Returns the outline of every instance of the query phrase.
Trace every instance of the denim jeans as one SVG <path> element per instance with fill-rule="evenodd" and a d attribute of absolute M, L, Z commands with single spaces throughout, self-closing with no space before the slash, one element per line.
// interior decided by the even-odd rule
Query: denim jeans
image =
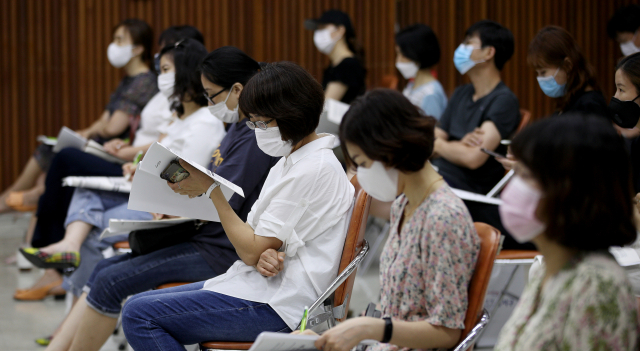
<path fill-rule="evenodd" d="M 151 291 L 137 295 L 128 300 L 124 307 L 122 318 L 123 328 L 128 342 L 136 351 L 157 350 L 185 350 L 184 346 L 207 341 L 254 341 L 261 332 L 266 331 L 287 333 L 291 331 L 286 324 L 268 304 L 244 300 L 202 289 L 204 282 L 200 282 L 169 289 Z"/>
<path fill-rule="evenodd" d="M 127 240 L 127 235 L 120 235 L 99 240 L 99 236 L 104 229 L 108 227 L 110 219 L 148 220 L 152 219 L 152 215 L 146 212 L 127 210 L 128 194 L 106 191 L 93 190 L 77 188 L 74 192 L 65 223 L 65 229 L 71 222 L 80 221 L 93 225 L 94 227 L 83 243 L 80 250 L 81 262 L 79 267 L 68 277 L 64 278 L 63 288 L 76 296 L 80 296 L 84 287 L 97 264 L 103 259 L 102 251 L 118 241 Z"/>
<path fill-rule="evenodd" d="M 88 293 L 86 300 L 87 304 L 97 312 L 113 318 L 117 318 L 121 310 L 122 303 L 128 296 L 140 293 L 154 288 L 162 284 L 173 282 L 194 282 L 208 279 L 217 275 L 193 244 L 186 242 L 143 255 L 134 257 L 130 254 L 119 255 L 100 261 L 96 266 L 87 282 L 84 291 Z"/>

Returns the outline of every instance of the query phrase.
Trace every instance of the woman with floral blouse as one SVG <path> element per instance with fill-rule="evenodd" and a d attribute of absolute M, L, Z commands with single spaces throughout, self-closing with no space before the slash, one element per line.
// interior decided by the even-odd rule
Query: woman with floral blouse
<path fill-rule="evenodd" d="M 426 116 L 399 92 L 386 89 L 374 90 L 355 100 L 343 118 L 340 128 L 341 145 L 351 164 L 357 167 L 357 178 L 362 188 L 375 198 L 382 201 L 394 201 L 391 211 L 391 226 L 390 235 L 382 253 L 380 270 L 382 319 L 363 317 L 348 320 L 324 333 L 314 346 L 325 351 L 349 350 L 364 339 L 375 339 L 383 342 L 374 346 L 372 350 L 424 349 L 451 348 L 458 342 L 464 323 L 468 302 L 468 288 L 479 252 L 480 242 L 469 213 L 463 203 L 450 189 L 428 161 L 433 149 L 435 119 Z M 258 270 L 267 275 L 278 273 L 278 263 L 274 259 L 270 263 L 263 260 L 258 263 Z"/>
<path fill-rule="evenodd" d="M 528 350 L 637 350 L 639 333 L 636 301 L 630 284 L 623 270 L 608 252 L 609 247 L 626 245 L 635 241 L 637 234 L 632 221 L 632 188 L 629 162 L 624 142 L 608 120 L 592 116 L 574 115 L 542 120 L 525 129 L 514 138 L 511 147 L 516 160 L 515 169 L 516 175 L 502 193 L 503 204 L 499 208 L 503 224 L 518 242 L 532 241 L 544 256 L 544 264 L 534 272 L 513 313 L 501 332 L 495 350 L 503 351 Z"/>

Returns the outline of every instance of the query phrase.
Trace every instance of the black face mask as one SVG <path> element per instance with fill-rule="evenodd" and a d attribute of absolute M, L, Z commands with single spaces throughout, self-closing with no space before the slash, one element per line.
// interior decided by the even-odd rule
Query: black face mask
<path fill-rule="evenodd" d="M 608 107 L 611 113 L 611 117 L 616 124 L 621 127 L 629 129 L 635 127 L 640 119 L 640 106 L 634 102 L 640 95 L 630 101 L 621 101 L 613 96 Z"/>

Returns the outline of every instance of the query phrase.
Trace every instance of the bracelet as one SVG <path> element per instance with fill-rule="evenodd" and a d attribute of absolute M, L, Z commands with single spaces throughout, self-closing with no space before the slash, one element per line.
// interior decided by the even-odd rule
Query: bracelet
<path fill-rule="evenodd" d="M 385 321 L 385 326 L 383 339 L 380 341 L 383 343 L 387 343 L 391 340 L 393 331 L 393 326 L 392 321 L 390 317 L 386 317 L 382 319 Z"/>
<path fill-rule="evenodd" d="M 220 186 L 221 183 L 217 181 L 214 180 L 214 182 L 208 189 L 205 193 L 205 195 L 208 199 L 209 198 L 212 192 L 216 187 Z"/>

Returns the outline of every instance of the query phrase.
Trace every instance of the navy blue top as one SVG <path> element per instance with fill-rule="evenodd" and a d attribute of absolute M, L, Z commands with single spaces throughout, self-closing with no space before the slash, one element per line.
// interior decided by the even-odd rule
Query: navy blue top
<path fill-rule="evenodd" d="M 212 156 L 212 160 L 208 167 L 211 171 L 230 181 L 243 189 L 245 197 L 235 194 L 230 198 L 229 203 L 239 217 L 245 222 L 254 202 L 258 199 L 263 185 L 271 168 L 276 164 L 279 159 L 267 155 L 258 147 L 254 131 L 248 128 L 242 120 L 240 123 L 231 124 L 226 135 Z M 207 222 L 191 240 L 193 244 L 207 262 L 217 274 L 224 273 L 235 261 L 239 259 L 220 222 Z"/>

